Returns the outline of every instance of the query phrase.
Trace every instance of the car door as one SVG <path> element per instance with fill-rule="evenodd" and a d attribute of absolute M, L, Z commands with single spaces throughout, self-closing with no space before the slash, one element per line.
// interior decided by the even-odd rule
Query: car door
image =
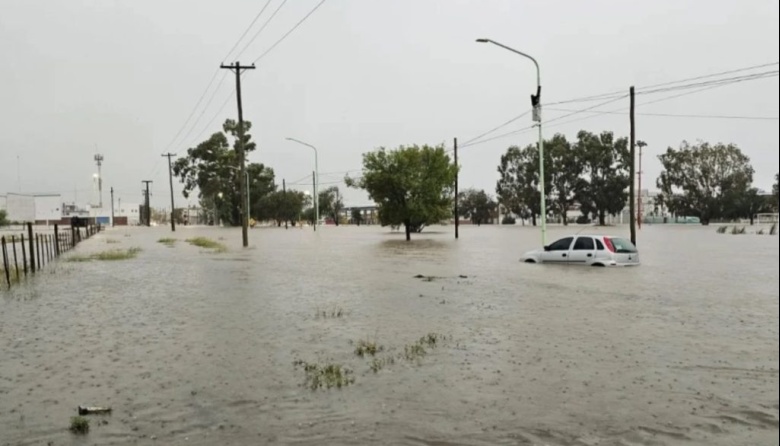
<path fill-rule="evenodd" d="M 569 257 L 569 262 L 575 264 L 582 264 L 580 265 L 590 264 L 594 258 L 596 249 L 593 237 L 587 236 L 578 236 L 573 245 Z"/>
<path fill-rule="evenodd" d="M 547 246 L 541 256 L 542 262 L 545 263 L 568 263 L 568 258 L 571 246 L 574 239 L 573 237 L 567 237 L 554 242 Z"/>

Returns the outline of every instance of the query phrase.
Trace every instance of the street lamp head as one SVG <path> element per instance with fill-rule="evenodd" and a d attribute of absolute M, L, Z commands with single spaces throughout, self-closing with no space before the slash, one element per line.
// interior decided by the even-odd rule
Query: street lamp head
<path fill-rule="evenodd" d="M 476 39 L 476 42 L 481 43 L 487 43 L 491 40 L 483 38 L 478 38 L 480 39 Z"/>

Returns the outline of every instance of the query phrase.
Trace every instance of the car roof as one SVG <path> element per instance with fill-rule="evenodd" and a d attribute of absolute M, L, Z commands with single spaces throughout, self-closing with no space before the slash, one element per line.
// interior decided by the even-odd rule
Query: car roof
<path fill-rule="evenodd" d="M 611 238 L 625 238 L 625 237 L 606 234 L 576 234 L 572 235 L 568 235 L 559 238 L 576 237 L 587 237 L 602 238 L 606 237 Z"/>

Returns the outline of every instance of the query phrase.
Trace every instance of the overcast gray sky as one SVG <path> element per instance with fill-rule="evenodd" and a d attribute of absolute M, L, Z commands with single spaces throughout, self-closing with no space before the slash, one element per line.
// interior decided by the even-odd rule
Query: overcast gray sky
<path fill-rule="evenodd" d="M 244 114 L 260 147 L 250 159 L 273 167 L 279 180 L 309 184 L 313 161 L 312 151 L 284 140 L 288 135 L 319 146 L 323 188 L 361 166 L 361 153 L 383 146 L 452 143 L 453 136 L 465 141 L 529 109 L 529 96 L 536 86 L 533 64 L 500 48 L 473 42 L 478 37 L 488 37 L 536 56 L 542 66 L 543 103 L 623 90 L 778 61 L 778 4 L 776 0 L 535 1 L 505 0 L 328 0 L 305 23 L 243 75 Z M 197 124 L 169 147 L 220 63 L 235 61 L 244 43 L 227 60 L 225 56 L 267 0 L 126 0 L 120 1 L 0 0 L 0 192 L 60 192 L 66 201 L 86 202 L 91 190 L 95 150 L 104 155 L 104 190 L 112 185 L 123 202 L 141 202 L 141 180 L 153 179 L 153 205 L 167 205 L 167 166 L 160 154 L 167 150 L 181 154 L 235 116 L 234 79 L 221 71 L 217 76 L 218 89 L 210 106 L 196 109 Z M 655 155 L 684 140 L 737 143 L 753 161 L 756 186 L 768 190 L 778 169 L 778 121 L 638 116 L 638 138 L 648 143 L 644 158 L 645 184 L 653 184 L 661 168 Z M 638 113 L 778 116 L 778 77 L 720 87 L 649 105 L 640 104 L 676 94 L 672 92 L 638 98 Z M 533 143 L 537 136 L 531 131 L 462 149 L 461 187 L 478 187 L 494 192 L 498 159 L 508 146 Z M 320 0 L 287 0 L 274 19 L 238 59 L 246 64 L 259 57 Z M 546 128 L 547 137 L 558 131 L 573 139 L 579 129 L 628 135 L 628 115 L 579 114 Z M 599 102 L 552 105 L 544 113 L 548 120 L 568 113 L 551 109 L 581 109 Z M 248 35 L 247 41 L 284 0 L 273 0 Z M 364 204 L 369 200 L 361 191 L 347 191 L 346 204 Z M 523 117 L 496 134 L 529 127 L 531 117 Z M 628 107 L 628 98 L 598 109 L 619 110 Z M 777 65 L 735 75 L 776 70 Z M 591 116 L 567 125 L 564 121 Z M 22 179 L 17 183 L 17 161 Z"/>

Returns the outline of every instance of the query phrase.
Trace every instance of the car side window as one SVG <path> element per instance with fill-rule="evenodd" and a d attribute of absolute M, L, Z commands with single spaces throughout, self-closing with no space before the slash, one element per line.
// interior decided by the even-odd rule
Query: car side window
<path fill-rule="evenodd" d="M 573 250 L 594 250 L 595 246 L 592 237 L 578 237 L 574 245 Z"/>
<path fill-rule="evenodd" d="M 568 237 L 559 240 L 550 245 L 549 248 L 550 251 L 567 251 L 570 247 L 573 239 L 572 237 Z"/>
<path fill-rule="evenodd" d="M 597 250 L 601 251 L 605 250 L 605 248 L 603 244 L 599 239 L 595 239 L 596 244 L 597 248 Z"/>

